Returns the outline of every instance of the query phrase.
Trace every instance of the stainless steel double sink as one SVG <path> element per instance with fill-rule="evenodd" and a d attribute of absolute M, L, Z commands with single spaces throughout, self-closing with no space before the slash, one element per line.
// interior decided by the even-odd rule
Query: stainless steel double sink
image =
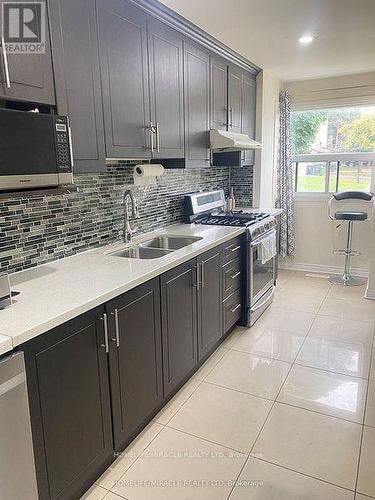
<path fill-rule="evenodd" d="M 161 235 L 125 249 L 111 253 L 111 255 L 120 257 L 138 259 L 152 259 L 159 258 L 172 252 L 180 249 L 203 239 L 202 237 L 188 236 L 177 236 Z"/>

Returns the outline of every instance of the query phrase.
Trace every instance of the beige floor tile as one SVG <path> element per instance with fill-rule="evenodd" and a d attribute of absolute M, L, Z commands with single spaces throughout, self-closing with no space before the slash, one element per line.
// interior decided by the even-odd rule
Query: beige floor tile
<path fill-rule="evenodd" d="M 306 336 L 294 333 L 290 333 L 274 329 L 262 328 L 257 328 L 256 324 L 253 328 L 245 329 L 232 346 L 232 349 L 256 355 L 264 356 L 283 361 L 290 362 L 294 361 Z"/>
<path fill-rule="evenodd" d="M 118 495 L 111 492 L 109 492 L 105 498 L 105 500 L 119 500 L 123 499 L 128 500 L 125 497 L 121 496 Z"/>
<path fill-rule="evenodd" d="M 356 478 L 361 431 L 360 425 L 302 409 L 276 403 L 257 441 L 253 450 L 254 455 L 269 461 L 349 489 L 354 489 Z"/>
<path fill-rule="evenodd" d="M 102 500 L 108 494 L 108 490 L 105 489 L 97 485 L 93 485 L 86 493 L 86 494 L 82 496 L 80 500 Z"/>
<path fill-rule="evenodd" d="M 374 333 L 374 326 L 370 323 L 351 320 L 340 318 L 318 315 L 314 321 L 309 333 L 309 337 L 313 336 L 333 340 L 356 343 L 371 347 L 372 345 Z"/>
<path fill-rule="evenodd" d="M 336 486 L 309 477 L 289 470 L 282 467 L 258 460 L 254 458 L 250 458 L 246 464 L 239 478 L 239 485 L 234 488 L 229 500 L 353 500 L 354 493 Z"/>
<path fill-rule="evenodd" d="M 273 304 L 270 308 L 269 307 L 252 328 L 268 329 L 272 329 L 280 331 L 285 331 L 289 333 L 296 333 L 302 335 L 306 335 L 308 332 L 312 324 L 315 317 L 313 314 L 295 311 L 288 311 L 277 307 Z"/>
<path fill-rule="evenodd" d="M 241 333 L 244 328 L 245 327 L 238 326 L 233 331 L 222 343 L 220 346 L 220 347 L 225 349 L 229 349 L 231 348 L 233 344 Z"/>
<path fill-rule="evenodd" d="M 193 378 L 194 378 L 201 381 L 205 379 L 207 375 L 211 372 L 216 365 L 223 357 L 227 352 L 227 349 L 225 349 L 221 347 L 219 347 L 208 359 L 201 367 L 193 376 Z"/>
<path fill-rule="evenodd" d="M 163 426 L 157 423 L 152 422 L 146 427 L 116 460 L 99 479 L 97 483 L 104 488 L 111 489 L 115 483 L 135 461 L 143 451 L 163 428 Z"/>
<path fill-rule="evenodd" d="M 149 446 L 143 455 L 127 471 L 112 491 L 132 500 L 191 500 L 225 500 L 228 496 L 231 489 L 231 484 L 237 477 L 246 459 L 246 455 L 233 452 L 220 446 L 166 427 L 160 433 Z"/>
<path fill-rule="evenodd" d="M 245 453 L 249 452 L 272 406 L 272 402 L 253 396 L 203 382 L 189 399 L 169 422 L 168 426 L 181 430 L 216 443 Z"/>
<path fill-rule="evenodd" d="M 360 494 L 357 493 L 355 496 L 355 500 L 371 500 L 375 497 L 372 497 Z"/>
<path fill-rule="evenodd" d="M 312 278 L 304 276 L 302 277 L 294 277 L 290 278 L 284 287 L 281 287 L 282 290 L 288 291 L 295 294 L 307 294 L 317 296 L 322 298 L 326 296 L 331 286 L 327 279 L 317 278 Z"/>
<path fill-rule="evenodd" d="M 308 336 L 305 341 L 296 359 L 297 364 L 313 367 L 357 377 L 368 378 L 371 350 L 370 348 L 359 344 L 348 343 L 313 337 Z"/>
<path fill-rule="evenodd" d="M 357 489 L 358 492 L 366 495 L 375 496 L 375 429 L 371 427 L 365 427 L 364 430 L 360 461 Z"/>
<path fill-rule="evenodd" d="M 366 409 L 365 418 L 365 425 L 372 426 L 370 427 L 375 427 L 375 381 L 369 381 L 368 393 Z"/>
<path fill-rule="evenodd" d="M 370 380 L 371 380 L 375 381 L 375 347 L 372 352 L 371 370 L 370 371 Z"/>
<path fill-rule="evenodd" d="M 323 315 L 328 316 L 374 323 L 375 321 L 375 301 L 371 301 L 364 299 L 356 299 L 346 300 L 329 297 L 327 297 L 324 301 L 319 311 L 319 315 Z"/>
<path fill-rule="evenodd" d="M 154 421 L 158 422 L 159 424 L 166 425 L 173 416 L 191 395 L 201 383 L 201 381 L 193 378 L 192 377 L 180 390 L 162 409 L 154 418 Z"/>
<path fill-rule="evenodd" d="M 281 290 L 275 293 L 274 301 L 273 306 L 281 308 L 287 311 L 295 311 L 304 312 L 308 313 L 315 314 L 319 311 L 321 305 L 324 299 L 324 295 L 323 297 L 306 293 L 306 291 L 297 293 L 294 291 L 289 289 L 289 285 L 285 290 Z"/>
<path fill-rule="evenodd" d="M 358 299 L 363 298 L 366 290 L 366 285 L 362 286 L 352 286 L 332 285 L 328 292 L 327 296 L 329 297 L 340 298 L 349 300 L 353 298 Z"/>
<path fill-rule="evenodd" d="M 291 365 L 284 362 L 256 356 L 232 350 L 231 349 L 216 366 L 204 381 L 257 396 L 264 397 L 270 399 L 274 399 L 279 391 L 286 377 Z"/>
<path fill-rule="evenodd" d="M 291 370 L 281 391 L 277 399 L 280 402 L 319 412 L 325 414 L 359 423 L 363 423 L 364 410 L 366 398 L 367 381 L 363 379 L 348 376 L 302 366 L 294 365 Z"/>

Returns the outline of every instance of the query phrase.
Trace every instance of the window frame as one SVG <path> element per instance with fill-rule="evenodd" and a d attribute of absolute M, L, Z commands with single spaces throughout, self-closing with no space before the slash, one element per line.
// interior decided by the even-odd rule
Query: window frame
<path fill-rule="evenodd" d="M 336 188 L 338 187 L 339 177 L 340 163 L 348 161 L 366 161 L 375 162 L 375 152 L 365 152 L 361 153 L 338 153 L 310 154 L 292 155 L 291 159 L 293 167 L 293 171 L 295 178 L 293 189 L 294 191 L 294 195 L 300 197 L 320 195 L 331 195 L 334 191 L 329 191 L 330 181 L 330 163 L 337 163 Z M 307 162 L 322 162 L 326 163 L 325 182 L 325 191 L 297 191 L 298 183 L 298 163 L 304 163 Z M 375 164 L 372 168 L 371 173 L 370 190 L 373 192 L 375 188 Z"/>

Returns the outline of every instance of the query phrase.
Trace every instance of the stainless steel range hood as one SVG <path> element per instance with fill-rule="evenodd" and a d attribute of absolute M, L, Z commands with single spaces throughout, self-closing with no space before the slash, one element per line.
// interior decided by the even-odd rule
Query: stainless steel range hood
<path fill-rule="evenodd" d="M 260 143 L 250 138 L 247 134 L 235 133 L 228 131 L 221 130 L 215 129 L 210 129 L 210 146 L 211 150 L 218 152 L 224 152 L 259 149 L 263 146 Z"/>

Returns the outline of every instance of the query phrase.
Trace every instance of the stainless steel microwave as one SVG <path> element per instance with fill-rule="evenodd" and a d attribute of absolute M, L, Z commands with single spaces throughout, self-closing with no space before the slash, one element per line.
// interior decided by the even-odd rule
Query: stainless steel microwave
<path fill-rule="evenodd" d="M 73 159 L 69 121 L 67 116 L 4 109 L 0 109 L 0 190 L 13 190 L 73 184 Z"/>

